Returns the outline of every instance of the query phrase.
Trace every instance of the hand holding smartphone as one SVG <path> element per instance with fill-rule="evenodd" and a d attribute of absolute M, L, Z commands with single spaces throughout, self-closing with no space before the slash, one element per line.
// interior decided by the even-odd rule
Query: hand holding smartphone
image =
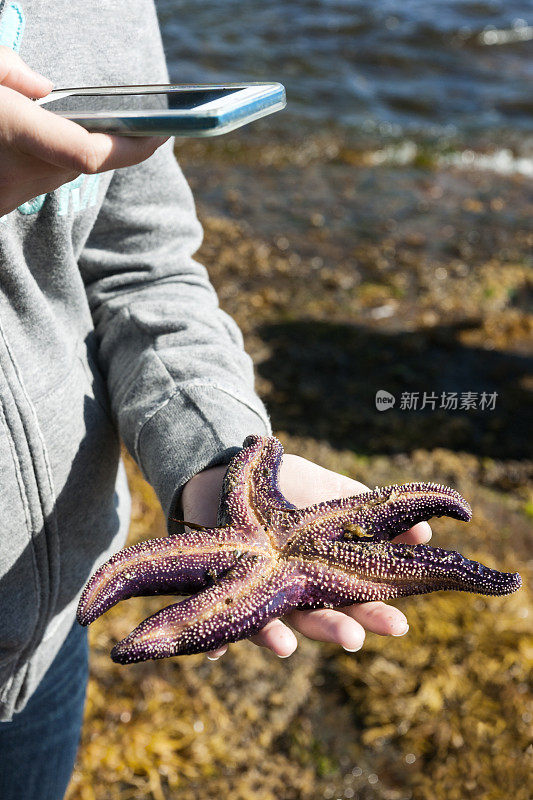
<path fill-rule="evenodd" d="M 168 84 L 152 85 L 67 88 L 54 90 L 45 97 L 35 101 L 46 109 L 74 121 L 90 131 L 132 136 L 155 136 L 201 137 L 220 135 L 281 109 L 286 105 L 285 89 L 280 83 L 244 83 L 242 84 L 186 85 Z"/>

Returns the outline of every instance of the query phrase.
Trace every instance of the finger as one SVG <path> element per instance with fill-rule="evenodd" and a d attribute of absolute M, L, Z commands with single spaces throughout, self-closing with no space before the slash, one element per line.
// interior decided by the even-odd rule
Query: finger
<path fill-rule="evenodd" d="M 432 531 L 428 522 L 423 521 L 416 524 L 406 532 L 392 539 L 392 542 L 409 544 L 414 545 L 427 543 L 432 537 Z"/>
<path fill-rule="evenodd" d="M 133 165 L 147 159 L 167 139 L 160 137 L 127 137 L 88 132 L 79 125 L 30 102 L 9 89 L 3 88 L 1 96 L 3 107 L 2 124 L 3 134 L 17 150 L 62 168 L 86 174 L 92 174 Z"/>
<path fill-rule="evenodd" d="M 47 78 L 31 69 L 18 55 L 9 48 L 4 46 L 0 46 L 0 84 L 23 94 L 27 97 L 31 97 L 40 98 L 46 96 L 53 89 L 53 83 Z"/>
<path fill-rule="evenodd" d="M 219 659 L 223 655 L 227 652 L 229 646 L 224 646 L 213 651 L 207 653 L 207 659 L 211 661 L 215 661 Z"/>
<path fill-rule="evenodd" d="M 277 655 L 282 658 L 288 657 L 296 650 L 298 642 L 295 635 L 291 629 L 278 619 L 274 619 L 267 624 L 261 631 L 250 638 L 253 643 L 271 650 Z"/>
<path fill-rule="evenodd" d="M 57 166 L 30 154 L 16 150 L 10 145 L 0 147 L 0 159 L 3 163 L 2 178 L 3 185 L 15 176 L 17 184 L 33 184 L 38 180 L 61 181 L 65 175 L 73 174 L 76 176 L 80 175 L 80 171 Z M 6 168 L 9 163 L 9 171 L 6 176 Z M 0 98 L 2 90 L 0 87 Z"/>
<path fill-rule="evenodd" d="M 403 636 L 409 629 L 406 617 L 401 611 L 393 606 L 389 606 L 381 601 L 373 601 L 354 605 L 340 609 L 343 613 L 359 623 L 366 630 L 381 635 Z"/>
<path fill-rule="evenodd" d="M 351 617 L 336 610 L 330 609 L 321 609 L 314 611 L 295 611 L 286 616 L 287 619 L 294 628 L 309 638 L 320 641 L 338 643 L 345 649 L 351 652 L 361 649 L 365 638 L 365 631 L 361 624 Z"/>

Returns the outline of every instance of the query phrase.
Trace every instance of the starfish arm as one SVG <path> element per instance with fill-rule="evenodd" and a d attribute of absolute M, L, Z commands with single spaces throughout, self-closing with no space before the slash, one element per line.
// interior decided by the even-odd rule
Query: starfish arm
<path fill-rule="evenodd" d="M 96 571 L 87 584 L 81 596 L 78 607 L 77 618 L 81 625 L 87 625 L 121 600 L 134 596 L 164 594 L 187 594 L 208 585 L 217 577 L 229 568 L 245 549 L 244 536 L 233 528 L 220 529 L 207 529 L 165 538 L 149 540 L 124 549 L 112 557 Z"/>
<path fill-rule="evenodd" d="M 224 477 L 217 524 L 222 525 L 231 524 L 248 528 L 264 539 L 264 530 L 271 516 L 274 511 L 294 508 L 283 496 L 278 488 L 279 471 L 283 455 L 283 447 L 276 438 L 251 435 L 246 438 L 243 444 L 243 448 L 231 461 Z"/>
<path fill-rule="evenodd" d="M 277 566 L 268 556 L 257 556 L 246 554 L 237 563 L 221 580 L 208 589 L 158 612 L 141 623 L 133 632 L 114 647 L 111 656 L 114 661 L 124 664 L 151 659 L 206 652 L 250 636 L 262 628 L 271 619 L 279 616 L 298 604 L 304 579 L 286 566 Z"/>
<path fill-rule="evenodd" d="M 458 553 L 424 545 L 410 546 L 382 542 L 361 544 L 341 542 L 326 542 L 308 548 L 299 566 L 308 579 L 306 592 L 301 602 L 308 607 L 321 605 L 344 605 L 372 600 L 381 600 L 442 590 L 456 590 L 488 595 L 505 595 L 520 589 L 521 579 L 519 573 L 504 573 L 470 560 Z"/>
<path fill-rule="evenodd" d="M 467 522 L 471 517 L 471 509 L 466 500 L 456 491 L 448 487 L 432 483 L 408 483 L 400 486 L 392 485 L 354 496 L 317 504 L 291 513 L 292 525 L 288 547 L 297 547 L 301 537 L 318 538 L 322 540 L 366 540 L 379 541 L 388 540 L 401 534 L 418 522 L 437 516 L 448 516 Z"/>

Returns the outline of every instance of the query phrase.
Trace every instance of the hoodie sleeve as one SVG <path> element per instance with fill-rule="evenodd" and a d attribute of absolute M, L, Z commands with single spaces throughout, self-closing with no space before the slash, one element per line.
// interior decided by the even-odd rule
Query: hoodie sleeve
<path fill-rule="evenodd" d="M 192 258 L 203 238 L 191 193 L 174 156 L 171 139 L 144 163 L 114 173 L 98 218 L 78 260 L 96 330 L 99 363 L 107 383 L 113 414 L 122 440 L 157 493 L 166 515 L 173 508 L 186 481 L 205 467 L 226 463 L 249 433 L 270 433 L 269 421 L 264 407 L 255 393 L 252 362 L 243 349 L 242 334 L 233 320 L 221 310 L 205 268 Z"/>

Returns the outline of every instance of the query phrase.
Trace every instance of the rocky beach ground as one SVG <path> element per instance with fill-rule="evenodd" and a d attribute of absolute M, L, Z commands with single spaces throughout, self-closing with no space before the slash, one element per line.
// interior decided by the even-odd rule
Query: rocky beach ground
<path fill-rule="evenodd" d="M 285 448 L 372 485 L 394 481 L 437 480 L 455 487 L 470 501 L 475 516 L 468 525 L 445 519 L 433 522 L 434 542 L 496 567 L 523 573 L 524 588 L 506 599 L 443 593 L 401 601 L 411 627 L 406 638 L 385 640 L 370 634 L 361 653 L 349 654 L 334 647 L 303 641 L 293 657 L 284 662 L 244 641 L 214 664 L 199 656 L 121 667 L 109 661 L 110 646 L 162 603 L 160 598 L 131 600 L 113 609 L 91 627 L 91 676 L 82 745 L 68 800 L 125 800 L 134 799 L 328 800 L 469 800 L 531 797 L 533 718 L 533 605 L 529 586 L 532 573 L 531 350 L 533 319 L 531 312 L 532 192 L 526 176 L 471 168 L 469 156 L 450 165 L 425 148 L 406 161 L 348 145 L 336 136 L 266 143 L 235 135 L 217 141 L 180 144 L 176 152 L 194 191 L 206 235 L 198 257 L 208 268 L 224 309 L 237 319 L 256 366 L 257 386 Z M 164 523 L 151 490 L 128 459 L 134 505 L 130 541 L 164 534 Z M 396 397 L 393 409 L 376 411 L 375 392 L 381 388 Z M 443 395 L 457 394 L 458 409 L 439 407 Z M 493 397 L 494 407 L 482 407 L 481 394 Z"/>

